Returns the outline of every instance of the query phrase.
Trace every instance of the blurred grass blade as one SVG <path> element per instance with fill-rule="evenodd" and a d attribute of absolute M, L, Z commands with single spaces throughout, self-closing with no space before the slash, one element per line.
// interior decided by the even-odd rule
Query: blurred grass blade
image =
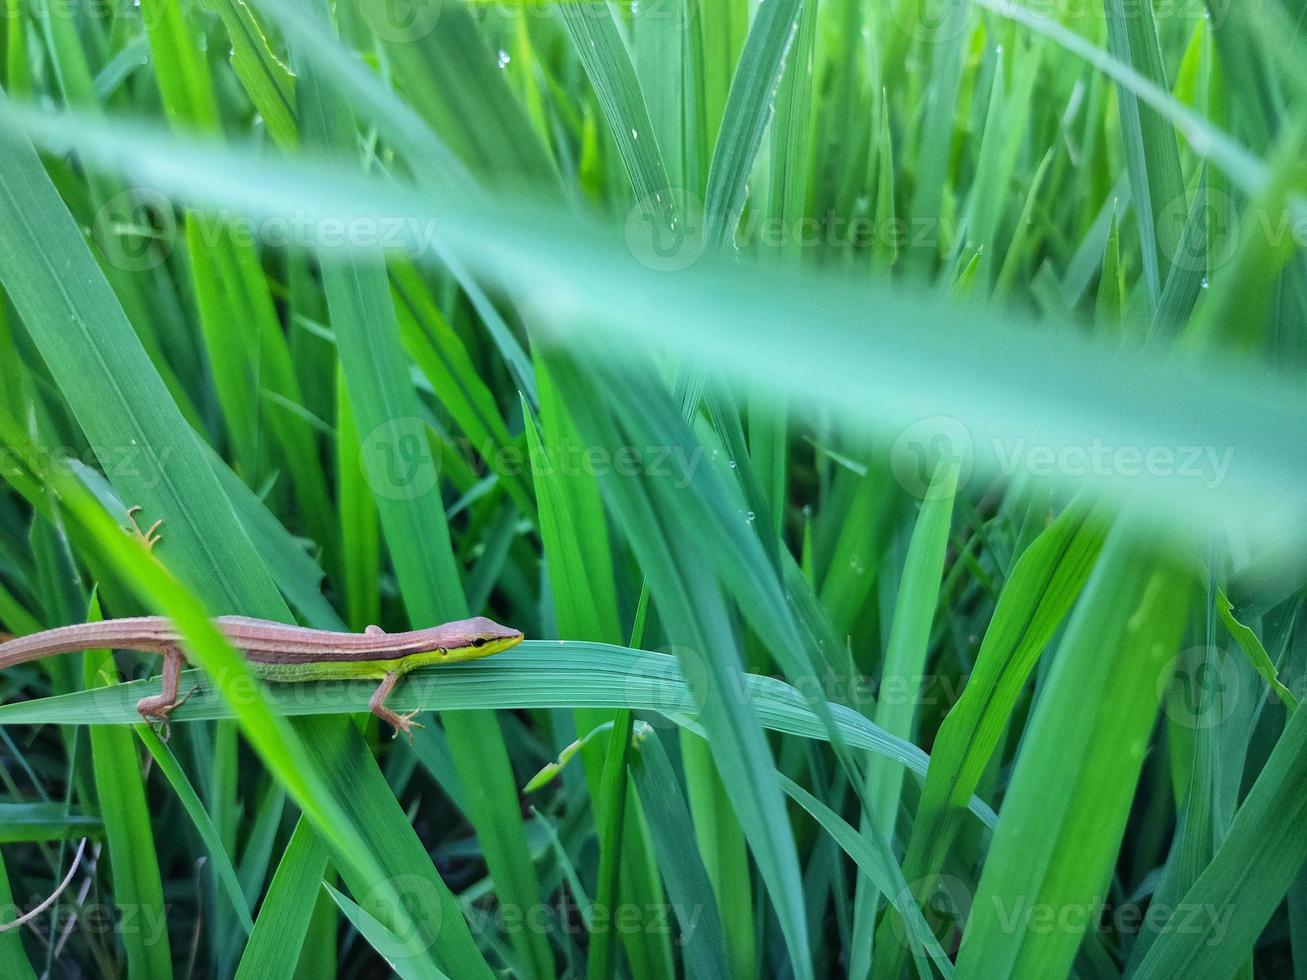
<path fill-rule="evenodd" d="M 1089 468 L 1073 481 L 1095 483 L 1122 499 L 1134 500 L 1171 527 L 1243 519 L 1256 536 L 1301 537 L 1302 526 L 1287 519 L 1288 502 L 1299 498 L 1303 481 L 1287 434 L 1307 423 L 1307 406 L 1297 388 L 1229 362 L 1195 367 L 1169 362 L 1163 373 L 1147 357 L 1111 350 L 1080 338 L 1024 329 L 1019 318 L 955 308 L 937 299 L 831 280 L 797 283 L 772 274 L 764 285 L 745 271 L 722 268 L 705 258 L 671 288 L 654 273 L 634 267 L 580 229 L 563 236 L 561 219 L 545 237 L 521 216 L 534 210 L 524 202 L 515 213 L 463 210 L 453 200 L 441 203 L 446 238 L 479 270 L 534 301 L 541 326 L 550 321 L 590 335 L 601 322 L 606 339 L 643 347 L 650 330 L 686 354 L 704 358 L 741 378 L 762 378 L 895 437 L 928 413 L 966 420 L 976 469 L 1001 474 L 1031 446 L 1046 446 L 1054 453 L 1102 442 L 1128 446 L 1208 447 L 1206 480 L 1187 480 L 1175 473 L 1137 479 L 1112 479 Z M 238 153 L 149 140 L 137 129 L 129 141 L 95 121 L 23 114 L 28 131 L 60 145 L 74 137 L 81 152 L 104 164 L 130 165 L 169 188 L 202 198 L 235 194 L 242 206 L 277 213 L 288 206 L 312 204 L 311 212 L 359 213 L 361 201 L 372 201 L 376 213 L 429 213 L 425 199 L 300 163 L 283 169 Z M 896 324 L 925 317 L 932 329 L 903 334 Z M 800 338 L 781 328 L 797 318 L 814 326 Z M 584 289 L 566 287 L 576 266 L 588 268 Z M 654 303 L 630 304 L 632 289 L 658 298 Z M 1045 406 L 1035 417 L 1021 411 L 1026 398 Z M 1100 395 L 1109 388 L 1119 393 L 1109 406 Z M 1024 392 L 1020 402 L 1007 398 L 1008 389 Z M 715 328 L 699 329 L 707 316 Z"/>

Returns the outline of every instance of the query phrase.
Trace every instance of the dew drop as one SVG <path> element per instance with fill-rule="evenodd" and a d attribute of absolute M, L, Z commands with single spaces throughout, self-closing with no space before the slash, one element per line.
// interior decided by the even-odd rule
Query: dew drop
<path fill-rule="evenodd" d="M 511 56 L 503 49 L 499 49 L 497 57 L 497 65 L 502 70 L 508 65 L 511 60 Z"/>

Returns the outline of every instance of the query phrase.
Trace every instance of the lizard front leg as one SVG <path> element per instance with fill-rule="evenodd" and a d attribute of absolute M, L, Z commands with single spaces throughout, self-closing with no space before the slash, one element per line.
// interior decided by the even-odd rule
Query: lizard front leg
<path fill-rule="evenodd" d="M 143 543 L 147 549 L 152 552 L 163 536 L 158 531 L 164 523 L 163 519 L 156 521 L 146 530 L 142 530 L 138 522 L 137 516 L 144 510 L 140 505 L 129 508 L 127 512 L 127 518 L 132 526 L 126 530 Z"/>
<path fill-rule="evenodd" d="M 369 709 L 373 715 L 393 726 L 395 730 L 393 738 L 403 732 L 412 742 L 412 729 L 424 727 L 412 720 L 419 712 L 415 710 L 404 715 L 400 715 L 384 705 L 385 700 L 393 691 L 402 676 L 400 672 L 393 671 L 387 673 L 373 694 L 369 702 Z"/>
<path fill-rule="evenodd" d="M 178 647 L 172 647 L 165 651 L 162 673 L 162 694 L 140 699 L 136 706 L 138 711 L 147 722 L 167 722 L 172 711 L 187 699 L 178 697 L 180 674 L 186 660 Z"/>

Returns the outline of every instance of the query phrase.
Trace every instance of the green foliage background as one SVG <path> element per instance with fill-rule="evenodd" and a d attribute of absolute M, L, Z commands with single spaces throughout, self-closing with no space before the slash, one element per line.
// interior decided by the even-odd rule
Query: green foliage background
<path fill-rule="evenodd" d="M 0 625 L 15 636 L 102 616 L 169 615 L 182 631 L 195 666 L 168 742 L 137 722 L 135 700 L 158 687 L 148 658 L 102 650 L 20 666 L 0 675 L 0 923 L 55 901 L 0 935 L 0 975 L 539 977 L 1282 977 L 1307 970 L 1307 719 L 1296 710 L 1307 672 L 1303 633 L 1307 311 L 1303 3 L 1020 4 L 994 0 L 640 0 L 638 4 L 179 0 L 52 5 L 7 0 L 0 24 Z M 531 637 L 513 652 L 413 674 L 391 701 L 426 723 L 410 745 L 366 717 L 366 683 L 261 688 L 209 618 L 226 613 L 360 632 L 490 614 Z M 120 529 L 132 506 L 165 534 L 153 556 Z"/>

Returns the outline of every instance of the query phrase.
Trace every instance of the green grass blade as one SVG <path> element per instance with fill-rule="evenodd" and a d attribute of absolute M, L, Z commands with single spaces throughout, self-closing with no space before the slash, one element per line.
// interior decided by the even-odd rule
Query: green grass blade
<path fill-rule="evenodd" d="M 409 380 L 384 262 L 380 258 L 327 261 L 322 271 L 346 384 L 356 419 L 382 525 L 412 623 L 424 625 L 462 618 L 469 611 L 452 549 L 443 504 L 416 397 Z M 521 822 L 501 818 L 517 811 L 517 795 L 506 749 L 496 720 L 484 714 L 449 718 L 444 722 L 467 791 L 468 812 L 477 828 L 502 903 L 525 911 L 540 902 L 540 884 L 528 852 Z M 301 69 L 298 84 L 305 145 L 340 151 L 352 146 L 353 124 L 347 109 L 318 83 L 312 68 Z M 519 929 L 510 936 L 521 960 L 530 964 L 534 977 L 553 977 L 554 963 L 545 934 Z M 405 472 L 394 469 L 407 454 L 417 468 Z"/>
<path fill-rule="evenodd" d="M 890 631 L 881 669 L 881 690 L 895 691 L 925 675 L 931 630 L 939 598 L 961 463 L 960 459 L 941 459 L 930 479 L 912 534 L 899 583 Z M 867 768 L 867 793 L 871 809 L 864 816 L 872 832 L 885 841 L 893 838 L 902 789 L 902 770 L 877 761 Z M 917 710 L 915 698 L 882 697 L 874 708 L 873 719 L 879 726 L 908 740 L 913 736 Z M 860 877 L 855 895 L 854 934 L 866 936 L 873 932 L 878 901 L 877 889 L 884 891 L 884 884 L 871 877 Z M 896 887 L 889 895 L 900 902 L 901 889 Z M 891 958 L 889 951 L 881 958 L 887 961 Z"/>
<path fill-rule="evenodd" d="M 294 79 L 289 68 L 272 51 L 268 40 L 249 6 L 241 0 L 205 0 L 205 6 L 219 15 L 232 43 L 231 63 L 273 139 L 282 147 L 293 148 L 299 140 L 295 115 Z"/>
<path fill-rule="evenodd" d="M 36 974 L 24 949 L 20 933 L 11 928 L 0 932 L 0 968 L 6 977 L 12 977 L 16 980 L 36 980 Z M 9 879 L 2 856 L 0 856 L 0 907 L 8 911 L 16 908 L 13 898 Z"/>
<path fill-rule="evenodd" d="M 419 669 L 395 695 L 396 710 L 456 711 L 483 708 L 595 707 L 645 709 L 667 714 L 676 724 L 693 725 L 686 715 L 694 710 L 695 698 L 676 657 L 586 642 L 530 641 L 482 661 Z M 158 692 L 158 681 L 145 679 L 105 691 L 85 692 L 0 706 L 0 725 L 27 724 L 43 719 L 56 724 L 78 724 L 93 718 L 97 724 L 133 724 L 139 721 L 134 705 L 139 698 Z M 758 675 L 745 675 L 743 688 L 761 723 L 767 729 L 819 740 L 827 738 L 823 724 L 801 693 L 781 681 Z M 269 687 L 265 694 L 287 716 L 363 712 L 373 686 L 364 681 L 341 684 L 305 684 Z M 831 709 L 842 736 L 850 746 L 894 759 L 920 777 L 926 774 L 928 756 L 909 742 L 886 733 L 860 714 L 836 704 Z M 198 686 L 195 694 L 173 713 L 176 723 L 234 717 L 234 711 L 198 673 L 184 673 L 187 686 Z M 968 805 L 988 825 L 994 824 L 992 810 L 974 798 Z"/>
<path fill-rule="evenodd" d="M 1160 296 L 1180 242 L 1183 218 L 1189 214 L 1176 136 L 1170 124 L 1149 107 L 1141 105 L 1135 92 L 1125 85 L 1118 86 L 1118 100 L 1139 236 L 1142 244 L 1144 272 L 1155 305 Z M 1123 0 L 1105 0 L 1109 45 L 1116 58 L 1163 91 L 1169 91 L 1151 7 L 1143 10 L 1126 9 Z"/>
<path fill-rule="evenodd" d="M 0 843 L 77 840 L 83 837 L 100 837 L 104 831 L 103 821 L 95 815 L 82 813 L 69 813 L 63 803 L 0 803 Z"/>
<path fill-rule="evenodd" d="M 208 858 L 244 932 L 248 935 L 254 928 L 248 904 L 227 851 L 212 820 L 186 774 L 169 748 L 149 726 L 137 725 L 136 733 L 175 793 L 206 846 Z"/>
<path fill-rule="evenodd" d="M 749 178 L 768 123 L 773 113 L 773 103 L 781 80 L 787 54 L 794 40 L 797 22 L 804 0 L 774 0 L 759 7 L 751 27 L 732 80 L 713 154 L 704 201 L 707 243 L 717 250 L 729 242 L 746 203 Z"/>
<path fill-rule="evenodd" d="M 559 8 L 559 14 L 573 40 L 577 55 L 593 87 L 630 179 L 637 206 L 651 208 L 669 194 L 671 186 L 656 132 L 635 70 L 610 8 L 563 2 Z M 663 208 L 675 206 L 669 201 Z M 606 10 L 610 16 L 599 15 Z"/>
<path fill-rule="evenodd" d="M 96 787 L 112 867 L 114 903 L 121 909 L 132 909 L 144 923 L 166 924 L 164 894 L 148 805 L 134 741 L 129 730 L 94 725 L 89 732 Z M 152 930 L 125 931 L 122 938 L 127 957 L 128 975 L 133 978 L 170 977 L 173 969 L 169 937 L 165 926 L 156 933 Z M 91 687 L 117 684 L 116 671 L 110 650 L 86 651 L 84 658 L 85 683 Z"/>
<path fill-rule="evenodd" d="M 902 868 L 909 881 L 930 884 L 943 871 L 945 859 L 958 836 L 961 809 L 975 792 L 1035 664 L 1075 602 L 1099 554 L 1104 533 L 1103 522 L 1086 499 L 1075 501 L 1020 556 L 998 601 L 964 692 L 940 727 Z M 881 939 L 889 941 L 890 920 L 881 925 Z M 897 975 L 888 965 L 879 968 L 881 976 Z"/>
<path fill-rule="evenodd" d="M 393 950 L 403 948 L 404 943 L 394 932 L 328 883 L 324 882 L 323 886 L 345 915 L 369 944 L 389 962 Z M 402 962 L 395 964 L 396 974 L 404 980 L 448 980 L 445 974 L 437 969 L 416 964 Z"/>
<path fill-rule="evenodd" d="M 1159 936 L 1133 976 L 1145 980 L 1186 975 L 1233 976 L 1246 962 L 1250 951 L 1307 857 L 1307 839 L 1299 832 L 1307 805 L 1307 796 L 1301 792 L 1302 780 L 1307 777 L 1307 713 L 1296 711 L 1291 718 L 1262 771 L 1239 810 L 1225 840 L 1210 863 L 1177 906 L 1192 911 L 1193 929 L 1182 938 L 1175 931 Z"/>
<path fill-rule="evenodd" d="M 327 852 L 307 821 L 301 818 L 297 823 L 278 864 L 235 975 L 238 980 L 287 980 L 294 975 L 294 969 L 312 917 L 315 897 L 320 891 L 327 863 Z"/>
<path fill-rule="evenodd" d="M 697 851 L 686 846 L 695 834 L 689 811 L 679 789 L 676 775 L 656 735 L 650 733 L 639 740 L 631 759 L 631 776 L 647 815 L 655 840 L 660 868 L 667 886 L 673 909 L 681 924 L 686 970 L 692 975 L 708 977 L 729 975 L 725 938 L 707 872 Z"/>
<path fill-rule="evenodd" d="M 1158 692 L 1169 674 L 1188 604 L 1183 572 L 1118 525 L 1104 546 L 1104 552 L 1073 615 L 1029 727 L 975 897 L 957 963 L 959 977 L 986 977 L 1000 974 L 1065 975 L 1070 969 L 1090 917 L 1070 921 L 1068 927 L 1045 932 L 1038 923 L 1044 909 L 1093 909 L 1103 900 L 1158 708 Z"/>

